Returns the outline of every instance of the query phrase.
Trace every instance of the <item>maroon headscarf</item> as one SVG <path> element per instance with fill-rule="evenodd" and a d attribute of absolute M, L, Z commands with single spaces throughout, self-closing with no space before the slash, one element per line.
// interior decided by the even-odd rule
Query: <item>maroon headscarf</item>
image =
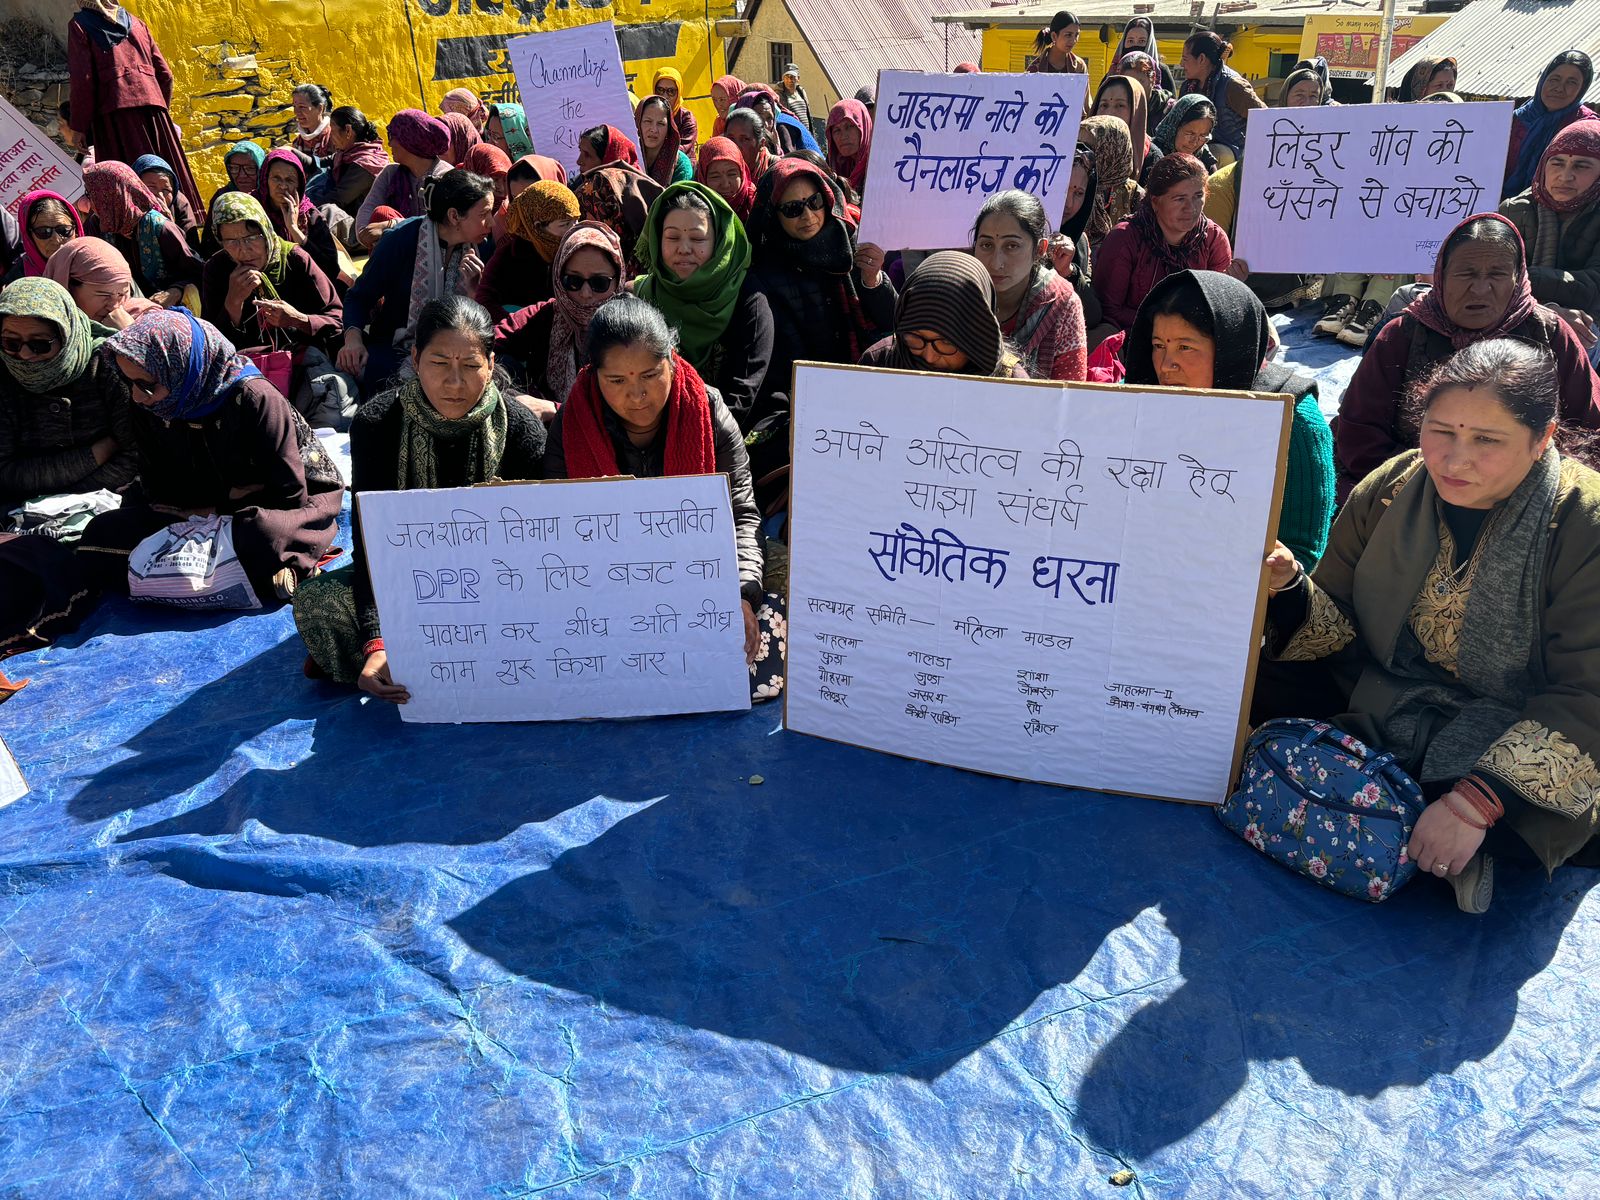
<path fill-rule="evenodd" d="M 1538 306 L 1529 281 L 1525 246 L 1520 233 L 1509 219 L 1496 213 L 1484 213 L 1468 217 L 1456 227 L 1441 245 L 1435 264 L 1433 286 L 1403 311 L 1429 329 L 1449 338 L 1453 349 L 1460 349 L 1472 344 L 1505 336 L 1528 319 Z M 1451 320 L 1443 304 L 1443 281 L 1450 254 L 1463 243 L 1458 238 L 1469 225 L 1482 220 L 1498 221 L 1509 229 L 1517 247 L 1517 278 L 1516 289 L 1504 313 L 1493 327 L 1480 330 L 1464 330 Z"/>
<path fill-rule="evenodd" d="M 1600 179 L 1582 194 L 1568 201 L 1556 201 L 1545 187 L 1545 173 L 1548 162 L 1555 155 L 1581 156 L 1600 160 L 1600 121 L 1580 120 L 1567 126 L 1553 138 L 1541 157 L 1531 183 L 1531 191 L 1538 206 L 1558 214 L 1574 213 L 1591 206 L 1600 196 Z"/>
<path fill-rule="evenodd" d="M 442 156 L 454 166 L 462 166 L 467 154 L 481 139 L 478 128 L 469 117 L 459 112 L 452 111 L 442 116 L 443 123 L 448 127 L 450 136 L 449 146 Z"/>
<path fill-rule="evenodd" d="M 665 111 L 667 128 L 662 145 L 644 168 L 649 175 L 664 187 L 672 184 L 681 142 L 681 137 L 674 120 L 671 105 L 663 97 L 651 95 L 640 100 L 635 109 L 635 121 L 639 134 L 639 148 L 642 159 L 646 152 L 643 145 L 642 122 L 646 109 L 654 104 Z"/>
<path fill-rule="evenodd" d="M 605 125 L 606 143 L 600 156 L 601 165 L 618 161 L 634 167 L 640 170 L 644 170 L 637 145 L 622 131 L 613 126 Z"/>
<path fill-rule="evenodd" d="M 313 204 L 305 197 L 307 178 L 305 168 L 298 154 L 287 148 L 278 148 L 267 154 L 259 170 L 255 196 L 272 218 L 275 226 L 281 226 L 282 217 L 275 203 L 270 197 L 267 177 L 274 162 L 283 162 L 291 164 L 298 178 L 299 201 L 298 211 L 303 215 L 313 210 Z M 281 227 L 277 230 L 282 235 Z"/>
<path fill-rule="evenodd" d="M 835 103 L 826 120 L 827 160 L 831 169 L 846 180 L 858 196 L 864 191 L 874 120 L 862 102 L 852 99 L 845 99 Z M 845 123 L 854 126 L 860 134 L 860 148 L 854 156 L 845 157 L 836 149 L 833 132 Z"/>

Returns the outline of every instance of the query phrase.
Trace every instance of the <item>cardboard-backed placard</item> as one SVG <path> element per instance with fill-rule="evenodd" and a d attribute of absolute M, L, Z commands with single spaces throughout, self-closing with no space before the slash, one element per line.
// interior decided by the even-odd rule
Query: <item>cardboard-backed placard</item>
<path fill-rule="evenodd" d="M 1235 228 L 1234 255 L 1258 272 L 1319 273 L 1323 272 L 1426 273 L 1433 271 L 1438 248 L 1450 231 L 1467 216 L 1496 209 L 1504 175 L 1512 106 L 1508 101 L 1453 104 L 1419 103 L 1259 109 L 1249 113 Z"/>
<path fill-rule="evenodd" d="M 1017 381 L 803 363 L 795 367 L 786 724 L 792 730 L 923 760 L 1026 780 L 1199 803 L 1223 800 L 1235 778 L 1265 610 L 1264 555 L 1275 540 L 1294 397 Z"/>
<path fill-rule="evenodd" d="M 467 488 L 361 493 L 357 500 L 364 547 L 393 679 L 411 692 L 401 716 L 409 722 L 527 721 L 638 716 L 747 709 L 750 703 L 733 516 L 725 475 L 506 484 Z"/>
<path fill-rule="evenodd" d="M 1080 114 L 1083 108 L 1088 77 L 1076 74 L 936 74 L 883 70 L 879 75 L 872 152 L 864 186 L 859 240 L 890 250 L 968 247 L 977 212 L 990 195 L 1017 188 L 1039 197 L 1053 223 L 1059 224 L 1069 188 Z"/>
<path fill-rule="evenodd" d="M 610 20 L 514 38 L 507 43 L 506 52 L 516 77 L 531 137 L 539 152 L 560 161 L 571 176 L 577 174 L 577 137 L 586 129 L 609 124 L 634 137 L 633 109 L 613 24 Z"/>

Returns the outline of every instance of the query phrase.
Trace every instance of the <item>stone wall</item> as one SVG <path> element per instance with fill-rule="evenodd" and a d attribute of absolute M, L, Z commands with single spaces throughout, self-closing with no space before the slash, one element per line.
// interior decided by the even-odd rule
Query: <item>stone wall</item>
<path fill-rule="evenodd" d="M 0 24 L 0 92 L 36 126 L 60 141 L 59 105 L 67 99 L 69 91 L 67 66 L 64 48 L 51 31 L 29 20 L 15 19 Z"/>

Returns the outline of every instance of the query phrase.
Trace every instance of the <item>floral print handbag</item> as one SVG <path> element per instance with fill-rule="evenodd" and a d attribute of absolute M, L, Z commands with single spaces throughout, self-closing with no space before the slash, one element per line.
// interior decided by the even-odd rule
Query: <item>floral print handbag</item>
<path fill-rule="evenodd" d="M 1390 754 L 1377 752 L 1325 722 L 1302 719 L 1276 719 L 1259 726 L 1247 741 L 1239 787 L 1216 811 L 1222 823 L 1272 860 L 1346 896 L 1380 902 L 1411 879 L 1417 869 L 1404 849 L 1425 805 L 1422 791 Z"/>

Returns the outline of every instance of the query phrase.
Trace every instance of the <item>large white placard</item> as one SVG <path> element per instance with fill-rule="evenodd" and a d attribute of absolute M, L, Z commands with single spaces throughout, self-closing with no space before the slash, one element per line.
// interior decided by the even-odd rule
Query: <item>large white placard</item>
<path fill-rule="evenodd" d="M 873 144 L 864 191 L 860 241 L 891 249 L 966 248 L 978 209 L 989 195 L 1015 187 L 1039 196 L 1054 224 L 1064 209 L 1088 77 L 1076 74 L 937 74 L 884 70 L 879 76 Z"/>
<path fill-rule="evenodd" d="M 571 28 L 513 38 L 506 44 L 536 151 L 560 161 L 571 175 L 577 174 L 577 139 L 584 130 L 609 123 L 634 138 L 634 116 L 613 23 L 608 20 Z"/>
<path fill-rule="evenodd" d="M 1021 779 L 1205 803 L 1226 797 L 1242 732 L 1241 709 L 1259 638 L 1264 552 L 1275 530 L 1292 399 L 1019 382 L 802 364 L 796 368 L 786 721 L 797 731 L 912 757 Z"/>
<path fill-rule="evenodd" d="M 1496 211 L 1504 175 L 1512 106 L 1508 101 L 1455 104 L 1413 103 L 1254 110 L 1249 114 L 1233 254 L 1258 272 L 1426 273 L 1433 271 L 1438 247 L 1456 224 L 1475 213 Z"/>
<path fill-rule="evenodd" d="M 748 709 L 749 687 L 731 506 L 724 475 L 363 493 L 358 501 L 366 554 L 393 677 L 411 692 L 401 717 L 412 722 L 531 721 Z"/>
<path fill-rule="evenodd" d="M 22 197 L 32 190 L 52 190 L 74 203 L 84 192 L 81 170 L 74 159 L 8 102 L 0 97 L 0 205 L 15 216 Z"/>

